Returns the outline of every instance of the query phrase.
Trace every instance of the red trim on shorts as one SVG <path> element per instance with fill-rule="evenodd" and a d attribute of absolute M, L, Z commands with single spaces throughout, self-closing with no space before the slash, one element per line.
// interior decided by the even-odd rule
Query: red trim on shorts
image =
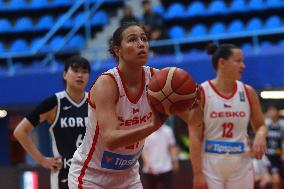
<path fill-rule="evenodd" d="M 138 104 L 137 103 L 141 97 L 143 93 L 145 86 L 145 71 L 143 67 L 142 71 L 142 81 L 139 93 L 138 93 L 137 97 L 134 98 L 136 99 L 131 99 L 125 83 L 123 80 L 121 72 L 117 66 L 117 68 L 118 72 L 121 79 L 122 84 L 126 95 L 129 101 L 134 104 Z"/>
<path fill-rule="evenodd" d="M 229 96 L 225 96 L 220 93 L 216 88 L 211 81 L 212 80 L 208 80 L 210 86 L 213 90 L 213 92 L 214 90 L 216 94 L 221 97 L 228 100 L 232 98 L 236 93 L 238 88 L 237 85 L 236 80 L 234 83 L 234 89 L 231 95 Z"/>
<path fill-rule="evenodd" d="M 85 175 L 89 163 L 92 158 L 93 153 L 94 153 L 97 142 L 97 141 L 99 134 L 99 126 L 97 122 L 95 133 L 92 144 L 91 148 L 88 154 L 87 159 L 86 159 L 82 168 L 80 174 L 78 178 L 78 189 L 83 189 L 83 178 Z"/>
<path fill-rule="evenodd" d="M 201 99 L 203 110 L 205 106 L 206 98 L 204 88 L 200 85 Z"/>
<path fill-rule="evenodd" d="M 151 78 L 155 73 L 154 68 L 150 67 Z"/>
<path fill-rule="evenodd" d="M 249 102 L 249 103 L 251 109 L 252 105 L 249 93 L 248 89 L 246 84 L 243 84 L 247 98 Z"/>

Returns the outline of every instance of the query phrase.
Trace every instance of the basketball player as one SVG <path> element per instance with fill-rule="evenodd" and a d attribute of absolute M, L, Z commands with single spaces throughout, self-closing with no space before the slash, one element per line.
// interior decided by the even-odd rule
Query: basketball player
<path fill-rule="evenodd" d="M 268 148 L 267 152 L 267 156 L 270 162 L 271 162 L 270 171 L 272 179 L 273 189 L 280 189 L 282 184 L 281 181 L 282 165 L 284 161 L 284 120 L 279 118 L 279 111 L 276 107 L 272 106 L 270 106 L 267 111 L 267 119 L 265 120 L 267 128 L 268 128 L 267 147 Z"/>
<path fill-rule="evenodd" d="M 163 116 L 153 112 L 148 104 L 146 93 L 146 87 L 155 69 L 145 66 L 148 59 L 149 46 L 146 34 L 142 28 L 135 23 L 126 23 L 118 28 L 113 34 L 110 45 L 109 50 L 118 62 L 118 66 L 111 69 L 99 76 L 91 88 L 89 94 L 89 112 L 88 116 L 89 124 L 86 130 L 86 135 L 81 146 L 77 150 L 74 154 L 69 172 L 68 180 L 69 187 L 73 189 L 77 188 L 82 189 L 109 189 L 113 188 L 118 189 L 137 189 L 142 188 L 139 173 L 139 165 L 137 161 L 141 154 L 144 143 L 144 138 L 159 128 L 165 121 L 168 116 Z"/>
<path fill-rule="evenodd" d="M 89 63 L 84 57 L 74 56 L 66 61 L 64 71 L 63 77 L 66 83 L 66 90 L 59 92 L 43 101 L 29 114 L 20 122 L 14 132 L 15 136 L 27 152 L 43 167 L 51 170 L 51 189 L 63 189 L 68 188 L 67 178 L 72 156 L 77 148 L 81 143 L 85 134 L 85 129 L 87 125 L 87 93 L 84 91 L 89 79 L 90 67 Z M 54 157 L 46 157 L 39 152 L 29 134 L 36 126 L 45 121 L 49 123 L 50 127 L 49 129 L 52 140 L 52 148 Z"/>
<path fill-rule="evenodd" d="M 266 152 L 266 143 L 267 129 L 264 124 L 264 119 L 257 94 L 252 87 L 239 81 L 245 67 L 242 52 L 237 46 L 230 44 L 223 44 L 218 47 L 213 44 L 208 45 L 208 53 L 212 55 L 212 63 L 217 74 L 215 78 L 202 83 L 201 88 L 201 104 L 203 107 L 203 124 L 199 127 L 189 127 L 191 142 L 192 163 L 194 174 L 194 189 L 237 189 L 241 188 L 246 189 L 253 189 L 254 180 L 253 175 L 253 169 L 250 151 L 252 151 L 257 159 L 261 159 Z M 247 127 L 250 120 L 255 134 L 255 138 L 251 148 L 248 143 Z"/>

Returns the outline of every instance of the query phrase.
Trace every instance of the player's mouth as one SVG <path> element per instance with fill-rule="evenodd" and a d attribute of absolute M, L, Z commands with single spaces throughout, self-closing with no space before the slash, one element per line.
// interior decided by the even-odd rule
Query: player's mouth
<path fill-rule="evenodd" d="M 143 56 L 147 56 L 147 52 L 143 50 L 141 51 L 139 51 L 138 55 L 141 56 L 142 55 Z"/>
<path fill-rule="evenodd" d="M 84 82 L 83 80 L 76 80 L 76 83 L 81 84 L 85 83 Z"/>

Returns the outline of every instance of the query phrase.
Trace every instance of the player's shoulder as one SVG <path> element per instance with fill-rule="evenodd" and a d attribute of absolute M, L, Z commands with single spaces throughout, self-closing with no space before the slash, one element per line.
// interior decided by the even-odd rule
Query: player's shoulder
<path fill-rule="evenodd" d="M 45 105 L 49 104 L 52 105 L 50 104 L 54 105 L 57 105 L 57 101 L 58 103 L 57 99 L 59 98 L 57 94 L 57 93 L 54 94 L 49 96 L 42 100 L 39 104 L 39 105 L 42 104 L 47 104 Z"/>
<path fill-rule="evenodd" d="M 54 96 L 59 99 L 66 97 L 67 94 L 65 90 L 57 92 L 53 95 Z M 55 97 L 53 97 L 53 98 L 54 98 Z"/>

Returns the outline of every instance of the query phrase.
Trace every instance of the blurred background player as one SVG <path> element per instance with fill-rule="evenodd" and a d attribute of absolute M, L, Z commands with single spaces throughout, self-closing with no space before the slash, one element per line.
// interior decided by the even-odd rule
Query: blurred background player
<path fill-rule="evenodd" d="M 154 12 L 152 6 L 151 1 L 147 0 L 143 0 L 142 2 L 143 12 L 142 23 L 144 24 L 146 32 L 150 34 L 148 35 L 151 35 L 151 32 L 158 28 L 162 31 L 164 30 L 164 21 L 161 15 L 158 14 Z"/>
<path fill-rule="evenodd" d="M 191 144 L 192 161 L 194 176 L 194 188 L 199 189 L 209 188 L 210 189 L 236 189 L 241 188 L 252 189 L 254 185 L 253 167 L 250 155 L 251 150 L 257 159 L 261 159 L 266 152 L 266 143 L 267 129 L 264 124 L 264 119 L 257 94 L 253 88 L 239 81 L 245 67 L 242 52 L 237 46 L 230 44 L 223 44 L 218 47 L 214 44 L 210 44 L 207 49 L 208 53 L 212 55 L 212 64 L 217 73 L 216 78 L 202 83 L 201 98 L 201 103 L 203 107 L 203 111 L 204 127 L 189 127 L 190 132 Z M 252 148 L 250 150 L 247 129 L 249 121 L 251 121 L 255 135 L 255 137 Z"/>
<path fill-rule="evenodd" d="M 271 162 L 270 171 L 272 179 L 273 189 L 280 189 L 281 187 L 281 176 L 281 172 L 283 175 L 283 171 L 284 153 L 284 120 L 280 119 L 279 116 L 279 112 L 277 108 L 273 106 L 270 106 L 267 111 L 266 116 L 267 114 L 267 117 L 265 121 L 268 129 L 267 146 L 267 156 L 270 162 Z"/>
<path fill-rule="evenodd" d="M 254 188 L 257 189 L 271 189 L 272 183 L 271 176 L 269 172 L 269 168 L 271 164 L 266 156 L 262 156 L 264 157 L 261 159 L 259 159 L 253 158 L 253 165 L 255 173 L 255 183 Z"/>
<path fill-rule="evenodd" d="M 131 6 L 127 5 L 126 4 L 123 8 L 123 16 L 120 20 L 120 25 L 123 25 L 129 22 L 136 22 L 138 23 L 139 21 L 133 13 L 133 10 Z"/>
<path fill-rule="evenodd" d="M 84 91 L 89 80 L 90 66 L 89 62 L 85 58 L 78 56 L 74 56 L 67 60 L 65 64 L 63 76 L 66 83 L 66 89 L 51 96 L 43 101 L 29 114 L 19 123 L 14 132 L 14 135 L 27 152 L 43 167 L 51 170 L 51 188 L 54 189 L 60 188 L 61 189 L 68 188 L 67 178 L 70 165 L 70 161 L 76 149 L 80 145 L 85 134 L 85 129 L 87 125 L 87 93 Z M 45 157 L 36 147 L 30 135 L 30 134 L 34 127 L 46 121 L 48 122 L 50 127 L 49 129 L 52 140 L 52 148 L 54 157 Z"/>
<path fill-rule="evenodd" d="M 149 47 L 147 37 L 145 31 L 136 23 L 128 23 L 117 28 L 113 34 L 109 49 L 110 53 L 114 56 L 119 65 L 100 75 L 91 88 L 89 95 L 89 125 L 87 126 L 86 135 L 81 146 L 77 150 L 74 155 L 68 177 L 70 188 L 109 188 L 119 188 L 136 189 L 143 188 L 140 180 L 138 159 L 141 155 L 144 144 L 144 138 L 162 126 L 167 116 L 161 116 L 152 111 L 148 103 L 146 92 L 146 87 L 151 77 L 154 73 L 154 69 L 143 65 L 147 64 Z"/>
<path fill-rule="evenodd" d="M 174 135 L 174 134 L 170 126 L 165 124 L 145 139 L 145 143 L 142 154 L 143 162 L 143 167 L 142 172 L 144 173 L 145 183 L 145 188 L 152 189 L 159 189 L 157 188 L 166 189 L 173 189 L 173 173 L 177 173 L 179 169 L 178 153 L 178 149 Z"/>

